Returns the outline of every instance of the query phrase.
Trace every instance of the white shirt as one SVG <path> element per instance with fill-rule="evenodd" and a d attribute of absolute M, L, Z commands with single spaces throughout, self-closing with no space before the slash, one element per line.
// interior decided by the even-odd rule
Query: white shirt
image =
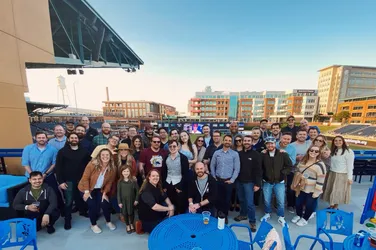
<path fill-rule="evenodd" d="M 94 189 L 102 188 L 104 180 L 104 177 L 108 168 L 108 166 L 98 177 L 97 181 L 94 187 Z"/>
<path fill-rule="evenodd" d="M 338 149 L 337 153 L 331 157 L 331 162 L 330 171 L 332 171 L 338 173 L 346 173 L 348 177 L 349 181 L 353 179 L 353 175 L 354 161 L 355 157 L 354 152 L 350 149 L 346 150 L 342 156 L 342 149 Z"/>

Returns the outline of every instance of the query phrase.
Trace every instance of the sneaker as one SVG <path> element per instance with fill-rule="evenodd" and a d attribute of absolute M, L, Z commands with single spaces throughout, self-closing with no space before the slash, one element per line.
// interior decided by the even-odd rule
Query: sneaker
<path fill-rule="evenodd" d="M 313 212 L 309 218 L 308 220 L 310 220 L 314 218 L 316 214 L 316 212 Z"/>
<path fill-rule="evenodd" d="M 238 222 L 245 220 L 246 220 L 249 218 L 246 216 L 239 215 L 235 217 L 234 220 Z"/>
<path fill-rule="evenodd" d="M 70 230 L 71 228 L 71 221 L 69 220 L 65 220 L 64 227 L 65 230 Z"/>
<path fill-rule="evenodd" d="M 281 216 L 278 218 L 278 221 L 283 227 L 286 223 L 285 218 Z"/>
<path fill-rule="evenodd" d="M 301 217 L 296 215 L 297 216 L 294 216 L 292 220 L 290 221 L 295 224 L 296 223 L 301 219 Z"/>
<path fill-rule="evenodd" d="M 301 227 L 306 225 L 309 223 L 303 218 L 301 218 L 296 224 L 296 225 Z"/>
<path fill-rule="evenodd" d="M 293 214 L 295 213 L 295 211 L 294 207 L 288 207 L 288 212 L 289 212 Z"/>
<path fill-rule="evenodd" d="M 101 228 L 97 225 L 93 225 L 95 226 L 91 226 L 91 230 L 96 234 L 102 233 L 102 232 Z"/>
<path fill-rule="evenodd" d="M 107 224 L 106 222 L 107 227 L 112 231 L 116 229 L 116 227 L 112 222 L 108 222 Z"/>
<path fill-rule="evenodd" d="M 268 221 L 271 217 L 270 213 L 266 213 L 260 220 L 262 223 L 263 220 Z"/>
<path fill-rule="evenodd" d="M 53 234 L 55 232 L 55 228 L 52 226 L 47 226 L 47 233 L 49 234 Z"/>
<path fill-rule="evenodd" d="M 250 226 L 251 232 L 256 232 L 257 230 L 256 224 L 254 223 L 250 223 Z"/>

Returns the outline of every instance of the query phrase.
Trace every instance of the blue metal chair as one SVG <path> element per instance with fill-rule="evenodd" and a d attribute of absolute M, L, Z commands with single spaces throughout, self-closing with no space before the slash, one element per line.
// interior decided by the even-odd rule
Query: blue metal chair
<path fill-rule="evenodd" d="M 334 242 L 330 234 L 334 234 L 338 235 L 349 236 L 353 234 L 353 213 L 348 213 L 344 211 L 340 210 L 330 209 L 325 209 L 316 212 L 316 237 L 319 238 L 321 234 L 325 234 L 329 241 L 324 241 L 325 245 L 325 249 L 334 250 L 343 250 L 343 242 Z M 315 240 L 310 249 L 311 250 L 313 249 L 315 245 L 318 240 Z"/>
<path fill-rule="evenodd" d="M 0 221 L 0 249 L 19 246 L 21 250 L 25 249 L 28 246 L 33 246 L 35 250 L 37 250 L 36 231 L 37 233 L 36 220 L 33 220 L 21 218 L 17 218 L 15 219 L 11 219 L 3 221 Z"/>
<path fill-rule="evenodd" d="M 287 223 L 286 223 L 283 228 L 283 235 L 285 247 L 286 250 L 296 250 L 299 243 L 300 239 L 304 238 L 311 239 L 315 241 L 318 241 L 322 246 L 322 250 L 325 250 L 325 243 L 320 239 L 313 236 L 307 235 L 299 235 L 296 240 L 294 244 L 292 244 L 289 232 Z"/>
<path fill-rule="evenodd" d="M 258 230 L 255 236 L 254 240 L 252 240 L 252 234 L 251 230 L 249 226 L 244 224 L 234 224 L 230 225 L 230 228 L 237 227 L 245 228 L 247 229 L 249 234 L 250 240 L 249 242 L 238 240 L 238 249 L 241 250 L 254 250 L 253 245 L 256 243 L 261 249 L 265 243 L 265 239 L 268 234 L 273 227 L 268 223 L 264 220 L 265 221 L 262 221 Z M 277 244 L 275 241 L 269 250 L 274 250 Z"/>

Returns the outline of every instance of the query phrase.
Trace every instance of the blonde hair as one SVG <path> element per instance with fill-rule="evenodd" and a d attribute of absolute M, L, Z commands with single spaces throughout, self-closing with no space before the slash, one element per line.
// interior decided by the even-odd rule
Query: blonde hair
<path fill-rule="evenodd" d="M 108 167 L 109 167 L 108 171 L 115 171 L 116 169 L 114 162 L 113 156 L 111 151 L 109 149 L 105 148 L 104 148 L 100 150 L 96 157 L 92 160 L 92 164 L 94 165 L 95 170 L 96 170 L 100 171 L 103 165 L 103 163 L 100 157 L 102 152 L 105 151 L 106 151 L 110 154 L 110 158 Z"/>

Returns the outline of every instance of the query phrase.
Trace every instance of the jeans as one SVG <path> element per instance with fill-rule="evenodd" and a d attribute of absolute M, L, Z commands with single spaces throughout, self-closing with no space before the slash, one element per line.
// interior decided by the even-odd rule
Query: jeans
<path fill-rule="evenodd" d="M 82 214 L 86 212 L 86 207 L 84 202 L 80 195 L 80 192 L 77 187 L 78 186 L 78 182 L 68 182 L 70 181 L 66 182 L 68 186 L 66 190 L 63 190 L 64 197 L 65 201 L 65 220 L 69 220 L 69 222 L 72 218 L 72 206 L 74 200 L 76 206 L 77 207 L 80 214 Z"/>
<path fill-rule="evenodd" d="M 234 184 L 228 184 L 221 180 L 219 180 L 218 179 L 217 184 L 218 193 L 221 197 L 217 200 L 216 205 L 217 212 L 221 211 L 222 212 L 226 215 L 224 216 L 228 216 L 228 212 L 230 207 L 230 203 L 232 191 Z"/>
<path fill-rule="evenodd" d="M 256 223 L 255 212 L 254 196 L 254 192 L 253 187 L 254 189 L 254 183 L 247 183 L 237 182 L 238 195 L 240 203 L 240 216 L 244 216 L 248 215 L 249 222 L 252 223 Z"/>
<path fill-rule="evenodd" d="M 44 183 L 45 183 L 52 188 L 55 192 L 57 200 L 58 209 L 62 212 L 64 211 L 64 206 L 65 208 L 64 202 L 62 198 L 62 194 L 60 190 L 54 173 L 52 174 L 51 174 L 44 179 Z"/>
<path fill-rule="evenodd" d="M 265 209 L 265 213 L 271 213 L 272 211 L 271 203 L 273 190 L 274 192 L 276 197 L 277 203 L 277 215 L 281 217 L 284 217 L 284 213 L 285 193 L 285 182 L 272 184 L 270 183 L 264 182 L 263 187 L 264 203 Z"/>
<path fill-rule="evenodd" d="M 290 207 L 295 207 L 296 201 L 295 191 L 293 190 L 291 190 L 291 185 L 293 181 L 294 173 L 291 173 L 287 175 L 286 191 L 287 201 L 287 206 Z"/>
<path fill-rule="evenodd" d="M 101 209 L 102 209 L 106 222 L 111 222 L 111 205 L 108 201 L 104 200 L 102 202 L 102 195 L 103 195 L 100 189 L 94 189 L 91 193 L 91 198 L 89 197 L 86 202 L 87 202 L 89 210 L 89 216 L 91 223 L 93 226 L 97 224 L 98 214 L 99 214 Z M 83 197 L 83 192 L 82 195 Z"/>
<path fill-rule="evenodd" d="M 318 198 L 319 197 L 315 198 L 312 197 L 313 193 L 306 193 L 301 191 L 299 195 L 296 200 L 296 212 L 298 216 L 303 217 L 307 222 L 314 211 L 315 211 L 318 203 Z M 303 216 L 303 214 L 303 206 L 305 206 L 305 211 Z"/>

